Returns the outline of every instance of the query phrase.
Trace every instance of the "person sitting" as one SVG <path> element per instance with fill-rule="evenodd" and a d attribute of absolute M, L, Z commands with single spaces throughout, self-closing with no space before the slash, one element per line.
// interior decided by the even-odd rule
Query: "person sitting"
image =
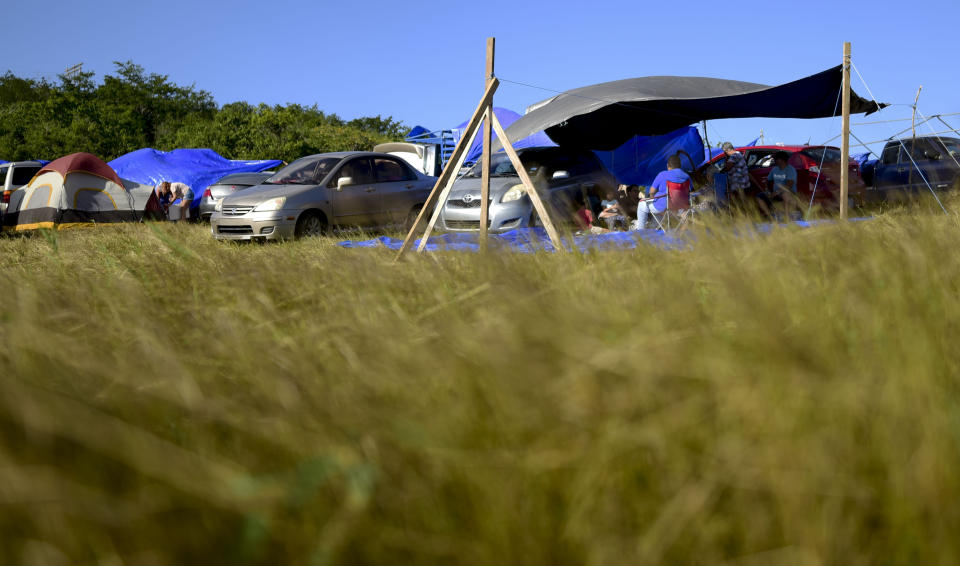
<path fill-rule="evenodd" d="M 775 165 L 770 171 L 767 178 L 767 188 L 772 194 L 772 200 L 780 202 L 784 217 L 788 220 L 793 213 L 802 211 L 797 196 L 797 170 L 789 164 L 789 154 L 784 151 L 779 151 L 774 154 Z"/>
<path fill-rule="evenodd" d="M 593 225 L 595 218 L 593 213 L 587 205 L 586 201 L 582 195 L 578 195 L 575 201 L 578 207 L 573 216 L 574 222 L 578 229 L 576 234 L 587 233 L 597 234 L 609 232 L 606 229 Z"/>
<path fill-rule="evenodd" d="M 689 175 L 681 169 L 681 163 L 679 155 L 671 155 L 667 161 L 667 169 L 658 174 L 651 185 L 646 199 L 639 201 L 637 216 L 637 229 L 645 229 L 649 214 L 660 214 L 667 210 L 668 206 L 672 208 L 689 208 L 689 190 L 691 183 Z M 662 197 L 657 198 L 661 193 Z"/>
<path fill-rule="evenodd" d="M 612 191 L 607 191 L 605 200 L 601 200 L 601 211 L 599 215 L 600 219 L 604 220 L 608 229 L 613 230 L 619 227 L 625 227 L 627 223 L 627 218 L 618 201 L 616 193 Z"/>

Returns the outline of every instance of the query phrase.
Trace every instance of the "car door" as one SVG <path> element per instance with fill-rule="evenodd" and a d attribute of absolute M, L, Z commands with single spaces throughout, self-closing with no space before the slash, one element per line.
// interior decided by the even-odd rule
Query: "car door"
<path fill-rule="evenodd" d="M 362 156 L 351 159 L 342 164 L 338 172 L 333 175 L 327 187 L 330 192 L 330 198 L 334 224 L 340 226 L 360 226 L 367 227 L 382 224 L 383 214 L 369 156 Z M 350 183 L 344 186 L 339 186 L 340 178 L 351 178 Z"/>
<path fill-rule="evenodd" d="M 385 223 L 394 224 L 402 224 L 415 206 L 423 202 L 422 191 L 418 190 L 421 184 L 417 176 L 407 164 L 398 159 L 387 157 L 372 157 L 373 172 L 376 183 L 376 190 L 380 200 L 380 206 L 384 213 Z"/>
<path fill-rule="evenodd" d="M 875 170 L 874 186 L 884 190 L 904 190 L 910 166 L 909 158 L 904 157 L 906 164 L 900 162 L 901 158 L 901 148 L 899 143 L 895 144 L 888 144 L 884 149 L 881 155 L 880 165 Z"/>
<path fill-rule="evenodd" d="M 943 190 L 949 188 L 953 183 L 956 176 L 957 164 L 941 140 L 928 138 L 923 140 L 916 140 L 924 142 L 915 153 L 919 164 L 931 187 L 937 190 Z M 916 190 L 927 190 L 927 185 L 920 179 L 914 185 Z"/>

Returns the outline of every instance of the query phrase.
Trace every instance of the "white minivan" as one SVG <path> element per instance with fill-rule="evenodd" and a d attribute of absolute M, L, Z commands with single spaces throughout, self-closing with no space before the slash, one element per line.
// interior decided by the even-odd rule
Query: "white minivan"
<path fill-rule="evenodd" d="M 7 209 L 10 198 L 12 192 L 29 183 L 32 178 L 40 171 L 44 164 L 38 161 L 20 161 L 16 162 L 0 163 L 0 180 L 3 184 L 2 200 L 0 200 L 0 213 L 4 213 Z"/>

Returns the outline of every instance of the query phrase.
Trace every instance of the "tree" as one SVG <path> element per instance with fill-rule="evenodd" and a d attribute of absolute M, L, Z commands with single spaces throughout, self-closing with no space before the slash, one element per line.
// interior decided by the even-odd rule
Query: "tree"
<path fill-rule="evenodd" d="M 368 150 L 378 143 L 402 139 L 406 126 L 390 117 L 374 116 L 345 121 L 335 114 L 326 114 L 315 106 L 250 104 L 245 102 L 230 103 L 218 108 L 209 92 L 171 82 L 168 76 L 145 72 L 144 67 L 128 62 L 114 62 L 116 69 L 98 84 L 90 72 L 60 77 L 54 82 L 21 78 L 8 72 L 0 77 L 0 158 L 15 160 L 37 158 L 51 159 L 76 151 L 88 151 L 108 160 L 143 147 L 168 150 L 180 147 L 208 147 L 228 157 L 254 159 L 278 158 L 288 161 L 314 153 L 343 150 Z"/>

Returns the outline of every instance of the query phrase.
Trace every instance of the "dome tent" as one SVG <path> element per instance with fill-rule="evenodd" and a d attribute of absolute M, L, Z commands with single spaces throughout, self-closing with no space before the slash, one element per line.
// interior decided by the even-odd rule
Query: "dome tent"
<path fill-rule="evenodd" d="M 139 221 L 141 215 L 136 209 L 133 197 L 124 186 L 123 182 L 114 170 L 99 158 L 89 153 L 75 153 L 58 159 L 44 166 L 26 186 L 12 194 L 7 211 L 3 217 L 3 231 L 23 231 L 43 228 L 60 229 L 104 223 Z"/>

